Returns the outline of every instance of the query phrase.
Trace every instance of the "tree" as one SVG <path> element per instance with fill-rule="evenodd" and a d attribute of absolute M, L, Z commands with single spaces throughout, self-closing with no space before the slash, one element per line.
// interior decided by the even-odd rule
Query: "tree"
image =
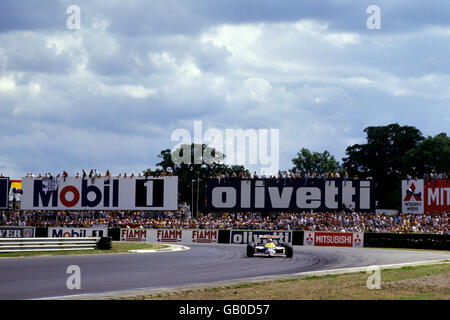
<path fill-rule="evenodd" d="M 203 210 L 206 205 L 206 180 L 212 176 L 216 176 L 219 172 L 223 174 L 227 173 L 231 176 L 233 172 L 239 173 L 247 171 L 244 166 L 229 166 L 223 163 L 226 156 L 218 151 L 204 144 L 201 145 L 192 143 L 191 145 L 184 144 L 177 148 L 173 152 L 169 149 L 162 150 L 157 157 L 162 160 L 156 164 L 158 168 L 153 172 L 158 175 L 163 171 L 167 172 L 171 171 L 174 176 L 178 176 L 178 185 L 179 201 L 188 203 L 196 206 L 198 196 L 199 202 L 199 211 Z M 193 212 L 197 211 L 197 207 L 193 207 Z"/>
<path fill-rule="evenodd" d="M 450 171 L 450 139 L 445 133 L 441 133 L 433 137 L 430 136 L 418 144 L 416 148 L 409 150 L 405 155 L 405 166 L 410 168 L 410 175 L 415 176 L 422 177 L 424 173 L 430 173 L 432 172 L 441 173 Z"/>
<path fill-rule="evenodd" d="M 346 156 L 343 160 L 343 166 L 348 172 L 350 176 L 357 175 L 364 178 L 371 175 L 377 182 L 377 198 L 379 203 L 379 207 L 390 208 L 399 208 L 400 204 L 401 186 L 401 181 L 410 170 L 405 161 L 405 157 L 408 151 L 415 149 L 424 139 L 420 131 L 414 127 L 408 126 L 401 126 L 397 123 L 384 126 L 375 126 L 367 127 L 364 131 L 367 136 L 365 144 L 357 144 L 347 147 L 346 152 Z"/>
<path fill-rule="evenodd" d="M 341 171 L 341 167 L 338 161 L 326 150 L 322 153 L 316 152 L 311 153 L 308 149 L 302 148 L 297 154 L 297 158 L 291 159 L 294 166 L 293 170 L 299 170 L 302 175 L 305 175 L 307 172 L 321 174 L 325 172 L 332 172 Z"/>

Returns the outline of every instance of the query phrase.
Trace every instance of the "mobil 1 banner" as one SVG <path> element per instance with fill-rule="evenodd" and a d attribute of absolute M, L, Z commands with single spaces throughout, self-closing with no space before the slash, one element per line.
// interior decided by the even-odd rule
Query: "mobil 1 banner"
<path fill-rule="evenodd" d="M 21 204 L 21 210 L 93 210 L 178 210 L 178 177 L 125 178 L 121 177 L 108 179 L 104 177 L 99 177 L 94 179 L 86 178 L 67 177 L 66 179 L 60 178 L 47 179 L 37 178 L 23 178 L 22 183 L 23 194 Z"/>
<path fill-rule="evenodd" d="M 0 180 L 0 209 L 8 209 L 9 205 L 9 179 L 4 177 L 1 177 Z"/>
<path fill-rule="evenodd" d="M 212 211 L 222 210 L 233 211 L 287 211 L 310 210 L 325 211 L 342 209 L 343 204 L 347 208 L 352 208 L 358 211 L 375 211 L 375 180 L 351 180 L 333 179 L 329 180 L 317 179 L 294 179 L 290 180 L 254 179 L 245 180 L 233 179 L 226 180 L 209 179 L 207 183 L 207 210 Z"/>
<path fill-rule="evenodd" d="M 35 228 L 33 227 L 13 227 L 8 226 L 6 227 L 0 227 L 0 238 L 34 238 L 35 236 Z"/>
<path fill-rule="evenodd" d="M 105 224 L 101 226 L 85 227 L 48 227 L 48 237 L 55 238 L 67 238 L 90 237 L 108 237 L 108 228 Z"/>
<path fill-rule="evenodd" d="M 253 242 L 259 244 L 263 242 L 259 239 L 261 235 L 276 235 L 280 236 L 280 241 L 286 243 L 292 243 L 292 231 L 280 231 L 258 230 L 251 231 L 247 230 L 231 230 L 230 243 L 235 244 L 247 244 Z"/>

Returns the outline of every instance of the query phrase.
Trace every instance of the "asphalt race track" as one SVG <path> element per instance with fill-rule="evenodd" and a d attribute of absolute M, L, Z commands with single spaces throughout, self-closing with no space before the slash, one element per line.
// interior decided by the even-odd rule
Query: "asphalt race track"
<path fill-rule="evenodd" d="M 346 248 L 294 247 L 294 255 L 293 259 L 279 258 L 246 258 L 245 253 L 246 245 L 206 244 L 189 244 L 190 250 L 172 252 L 112 254 L 11 258 L 0 258 L 0 299 L 25 299 L 48 298 L 71 295 L 149 288 L 157 288 L 231 280 L 262 276 L 286 274 L 301 272 L 398 263 L 450 259 L 450 254 L 386 249 Z M 66 272 L 69 265 L 78 265 L 81 270 L 81 290 L 68 290 L 65 284 L 69 276 Z"/>

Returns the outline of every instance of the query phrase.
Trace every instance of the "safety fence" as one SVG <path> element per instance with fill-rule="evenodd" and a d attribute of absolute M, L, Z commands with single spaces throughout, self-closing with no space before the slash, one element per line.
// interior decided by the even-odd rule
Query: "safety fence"
<path fill-rule="evenodd" d="M 280 235 L 282 241 L 290 243 L 294 245 L 317 246 L 360 247 L 397 248 L 408 248 L 442 250 L 450 250 L 450 235 L 424 234 L 373 233 L 367 232 L 362 233 L 356 232 L 322 232 L 271 230 L 218 230 L 200 229 L 194 232 L 193 230 L 171 229 L 130 229 L 110 228 L 107 233 L 115 241 L 124 240 L 122 235 L 129 235 L 130 240 L 145 239 L 148 235 L 149 241 L 164 242 L 202 242 L 195 239 L 198 237 L 205 238 L 204 242 L 208 242 L 230 244 L 245 244 L 251 242 L 258 242 L 259 235 L 268 234 Z"/>
<path fill-rule="evenodd" d="M 0 238 L 0 252 L 13 252 L 36 251 L 57 251 L 80 250 L 92 250 L 97 248 L 97 244 L 101 238 L 94 238 L 90 237 L 88 238 L 83 237 L 69 238 L 50 238 Z"/>
<path fill-rule="evenodd" d="M 0 238 L 21 237 L 25 234 L 31 237 L 56 238 L 99 237 L 116 241 L 182 243 L 208 243 L 245 244 L 251 242 L 259 242 L 259 235 L 272 234 L 279 235 L 282 241 L 295 245 L 316 246 L 361 247 L 398 248 L 409 248 L 443 250 L 450 250 L 450 235 L 446 235 L 415 233 L 402 234 L 394 233 L 380 233 L 334 232 L 283 230 L 242 230 L 192 229 L 158 229 L 136 228 L 107 228 L 103 227 L 85 228 L 53 228 L 37 227 L 32 230 L 21 230 L 21 227 L 0 227 Z"/>

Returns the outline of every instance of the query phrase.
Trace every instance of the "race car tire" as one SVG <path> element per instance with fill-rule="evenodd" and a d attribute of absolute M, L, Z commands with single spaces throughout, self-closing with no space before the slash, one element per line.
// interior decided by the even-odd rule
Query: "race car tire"
<path fill-rule="evenodd" d="M 252 244 L 247 244 L 247 257 L 254 257 L 255 251 L 255 246 L 252 242 Z"/>
<path fill-rule="evenodd" d="M 293 256 L 293 248 L 291 244 L 285 244 L 286 256 L 286 258 L 292 258 Z"/>

